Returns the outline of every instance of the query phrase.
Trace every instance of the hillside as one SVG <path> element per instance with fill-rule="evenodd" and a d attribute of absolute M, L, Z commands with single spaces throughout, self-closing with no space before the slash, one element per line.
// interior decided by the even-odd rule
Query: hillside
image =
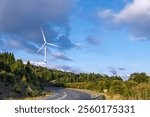
<path fill-rule="evenodd" d="M 26 65 L 24 64 L 23 64 L 22 60 L 15 60 L 14 55 L 11 53 L 1 53 L 0 56 L 0 99 L 3 99 L 11 97 L 19 98 L 28 97 L 34 97 L 40 95 L 42 95 L 42 91 L 47 82 L 48 81 L 52 80 L 50 79 L 51 71 L 45 68 L 41 67 L 37 67 L 30 64 L 30 62 L 29 61 Z"/>
<path fill-rule="evenodd" d="M 0 83 L 0 99 L 3 99 L 7 97 L 16 97 L 17 96 L 16 93 L 6 86 L 1 82 Z"/>
<path fill-rule="evenodd" d="M 32 65 L 28 60 L 27 64 L 23 64 L 22 60 L 21 59 L 17 60 L 15 58 L 13 54 L 14 53 L 10 53 L 6 52 L 8 53 L 1 53 L 0 56 L 0 99 L 17 98 L 19 98 L 34 97 L 43 95 L 43 91 L 46 86 L 50 84 L 56 87 L 64 87 L 81 89 L 85 89 L 92 90 L 97 92 L 104 93 L 104 95 L 111 97 L 111 99 L 117 99 L 114 97 L 119 96 L 119 99 L 150 99 L 150 77 L 145 74 L 147 73 L 135 73 L 131 74 L 129 80 L 124 82 L 120 76 L 111 76 L 98 74 L 90 73 L 91 74 L 83 73 L 77 74 L 69 72 L 55 70 L 51 70 L 40 66 L 36 66 Z"/>

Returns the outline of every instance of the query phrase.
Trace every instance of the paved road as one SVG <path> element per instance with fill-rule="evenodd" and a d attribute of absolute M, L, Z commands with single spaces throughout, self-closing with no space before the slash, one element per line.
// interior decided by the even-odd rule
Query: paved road
<path fill-rule="evenodd" d="M 49 90 L 55 92 L 53 93 L 55 94 L 48 97 L 44 99 L 46 100 L 91 100 L 91 95 L 89 94 L 78 91 L 76 91 L 68 89 L 62 88 L 50 87 L 48 88 Z"/>

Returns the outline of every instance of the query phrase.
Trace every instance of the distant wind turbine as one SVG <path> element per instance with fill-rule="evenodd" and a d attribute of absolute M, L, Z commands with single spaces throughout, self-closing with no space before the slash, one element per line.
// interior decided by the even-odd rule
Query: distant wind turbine
<path fill-rule="evenodd" d="M 36 53 L 39 53 L 42 48 L 44 48 L 44 63 L 46 68 L 47 62 L 47 44 L 49 46 L 58 47 L 60 47 L 56 45 L 51 43 L 47 43 L 47 41 L 44 33 L 42 27 L 40 27 L 42 35 L 44 42 L 44 44 L 42 46 Z"/>

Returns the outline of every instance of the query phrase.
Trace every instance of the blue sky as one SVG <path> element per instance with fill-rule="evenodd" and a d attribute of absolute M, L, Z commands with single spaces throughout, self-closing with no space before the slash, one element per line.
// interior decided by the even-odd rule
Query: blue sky
<path fill-rule="evenodd" d="M 25 61 L 29 60 L 33 62 L 43 62 L 44 56 L 43 49 L 39 54 L 33 55 L 42 45 L 44 43 L 42 37 L 40 30 L 41 25 L 46 35 L 47 41 L 60 46 L 60 49 L 49 47 L 48 50 L 48 59 L 47 66 L 53 68 L 76 72 L 81 72 L 92 73 L 90 72 L 112 75 L 118 75 L 125 76 L 134 72 L 145 72 L 149 74 L 150 62 L 149 63 L 150 58 L 149 54 L 150 46 L 150 22 L 149 24 L 150 16 L 150 0 L 21 0 L 23 1 L 15 0 L 10 2 L 9 0 L 0 0 L 0 48 L 0 52 L 8 51 L 13 52 L 17 58 L 21 58 Z"/>

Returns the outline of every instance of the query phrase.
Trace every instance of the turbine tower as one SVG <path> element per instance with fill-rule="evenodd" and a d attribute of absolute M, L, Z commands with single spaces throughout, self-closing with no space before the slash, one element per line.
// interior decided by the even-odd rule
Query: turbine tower
<path fill-rule="evenodd" d="M 41 48 L 37 51 L 37 53 L 40 52 L 41 49 L 44 48 L 44 62 L 46 68 L 47 62 L 47 44 L 49 46 L 56 47 L 60 47 L 56 45 L 51 43 L 47 43 L 47 41 L 44 33 L 42 27 L 40 27 L 42 35 L 44 42 L 44 43 Z"/>

